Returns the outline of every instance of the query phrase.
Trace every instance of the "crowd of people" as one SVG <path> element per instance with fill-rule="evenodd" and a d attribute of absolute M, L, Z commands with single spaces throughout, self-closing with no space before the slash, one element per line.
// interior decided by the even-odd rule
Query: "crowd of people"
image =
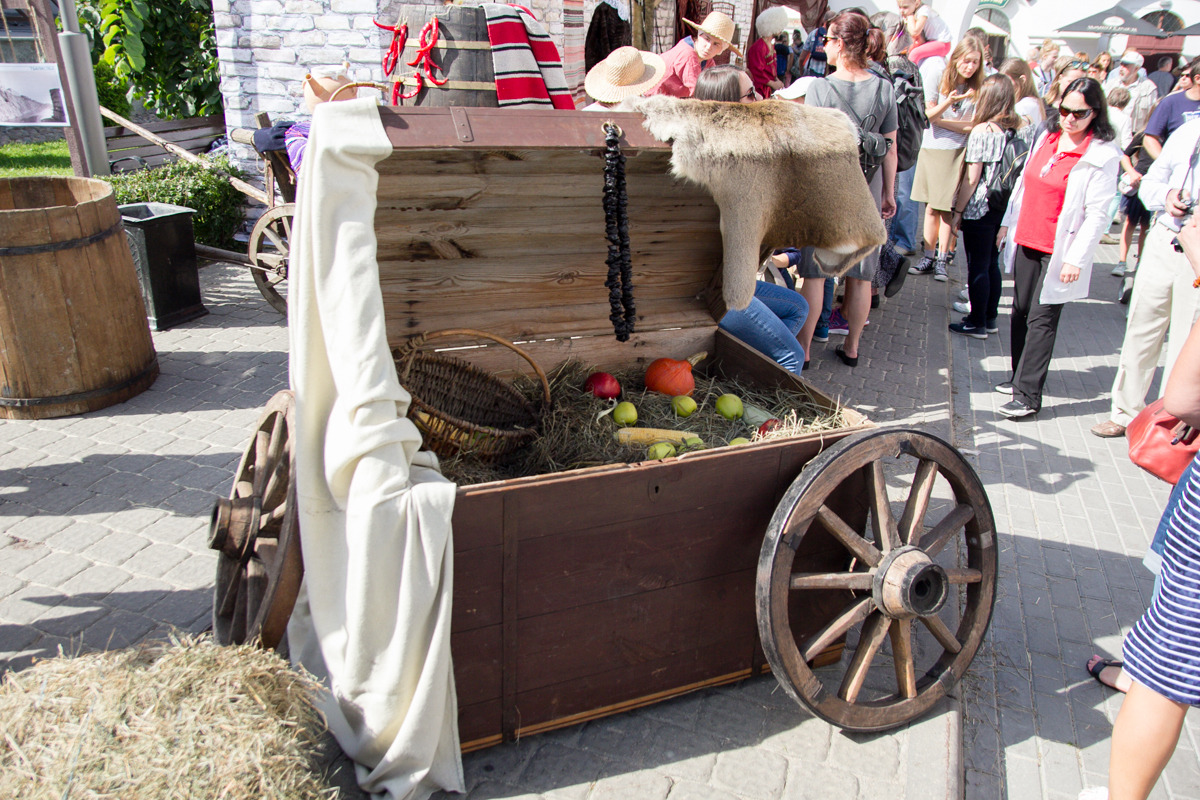
<path fill-rule="evenodd" d="M 985 34 L 974 28 L 955 42 L 946 23 L 920 0 L 897 0 L 898 20 L 883 30 L 857 9 L 830 15 L 813 31 L 788 34 L 786 12 L 770 8 L 756 20 L 757 39 L 746 51 L 746 69 L 712 63 L 727 49 L 735 53 L 733 20 L 715 11 L 663 57 L 623 47 L 588 75 L 588 91 L 603 109 L 636 95 L 658 93 L 709 101 L 746 103 L 772 98 L 841 110 L 865 134 L 878 134 L 889 143 L 886 155 L 863 174 L 889 231 L 887 250 L 912 259 L 880 284 L 878 250 L 842 276 L 842 303 L 835 307 L 835 284 L 802 248 L 777 251 L 766 263 L 785 285 L 761 279 L 749 308 L 728 312 L 719 325 L 798 374 L 810 366 L 812 344 L 845 335 L 835 355 L 846 366 L 855 367 L 870 312 L 910 274 L 946 282 L 960 240 L 966 261 L 966 286 L 952 306 L 964 316 L 949 325 L 950 333 L 984 340 L 999 331 L 1004 268 L 1013 280 L 1010 338 L 1011 377 L 994 388 L 1010 398 L 998 411 L 1011 419 L 1038 414 L 1059 328 L 1073 323 L 1063 306 L 1088 295 L 1098 244 L 1120 244 L 1115 276 L 1125 279 L 1122 301 L 1130 305 L 1108 416 L 1091 428 L 1096 437 L 1119 437 L 1146 406 L 1158 363 L 1165 356 L 1165 401 L 1170 412 L 1194 426 L 1200 418 L 1200 221 L 1191 213 L 1200 189 L 1200 57 L 1182 65 L 1172 56 L 1158 57 L 1151 71 L 1140 53 L 1062 53 L 1053 40 L 995 65 Z M 1195 461 L 1178 482 L 1145 563 L 1158 575 L 1151 607 L 1130 633 L 1124 650 L 1128 664 L 1094 656 L 1085 669 L 1102 684 L 1128 694 L 1115 726 L 1108 788 L 1081 794 L 1081 798 L 1147 798 L 1176 745 L 1185 710 L 1200 701 L 1200 469 Z M 923 92 L 926 121 L 913 163 L 899 164 L 897 147 L 904 123 L 899 77 L 912 82 Z"/>

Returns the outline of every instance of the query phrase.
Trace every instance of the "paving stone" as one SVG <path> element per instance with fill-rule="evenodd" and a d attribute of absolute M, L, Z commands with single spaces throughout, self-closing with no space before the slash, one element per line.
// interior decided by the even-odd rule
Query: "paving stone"
<path fill-rule="evenodd" d="M 716 788 L 702 784 L 688 781 L 679 781 L 674 784 L 667 796 L 667 800 L 739 800 L 734 795 Z"/>
<path fill-rule="evenodd" d="M 85 549 L 82 555 L 97 562 L 109 564 L 124 564 L 137 553 L 150 545 L 148 540 L 140 536 L 122 532 L 113 532 Z"/>
<path fill-rule="evenodd" d="M 123 561 L 124 568 L 135 574 L 153 578 L 161 578 L 184 561 L 188 559 L 189 555 L 187 551 L 177 546 L 164 544 L 150 544 Z"/>
<path fill-rule="evenodd" d="M 772 800 L 781 796 L 787 779 L 788 761 L 783 756 L 757 748 L 739 748 L 731 750 L 726 750 L 718 755 L 712 777 L 713 785 L 754 800 Z"/>
<path fill-rule="evenodd" d="M 89 560 L 78 555 L 70 553 L 52 552 L 26 567 L 16 576 L 22 579 L 37 583 L 44 586 L 51 586 L 60 587 L 91 565 Z"/>

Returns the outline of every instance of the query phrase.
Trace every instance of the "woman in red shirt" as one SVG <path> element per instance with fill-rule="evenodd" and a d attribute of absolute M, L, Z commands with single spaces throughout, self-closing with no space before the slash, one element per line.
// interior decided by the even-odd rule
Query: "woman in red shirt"
<path fill-rule="evenodd" d="M 995 389 L 1013 398 L 998 410 L 1005 416 L 1018 419 L 1038 412 L 1064 302 L 1087 297 L 1094 251 L 1109 224 L 1108 208 L 1116 192 L 1116 174 L 1122 151 L 1112 142 L 1116 134 L 1109 122 L 1104 92 L 1096 80 L 1084 77 L 1075 79 L 1067 86 L 1059 106 L 1031 151 L 1014 191 L 997 238 L 1003 245 L 1007 271 L 1014 273 L 1014 298 L 1011 327 L 1012 378 Z"/>

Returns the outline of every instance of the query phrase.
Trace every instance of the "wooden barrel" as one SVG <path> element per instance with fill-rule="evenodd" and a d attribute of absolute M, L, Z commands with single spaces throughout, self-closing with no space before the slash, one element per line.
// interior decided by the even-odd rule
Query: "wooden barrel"
<path fill-rule="evenodd" d="M 440 67 L 433 74 L 440 80 L 448 78 L 450 82 L 442 87 L 431 85 L 427 80 L 417 97 L 403 101 L 405 105 L 438 106 L 497 107 L 494 72 L 484 9 L 474 6 L 434 6 L 393 2 L 388 3 L 378 18 L 390 25 L 406 20 L 409 30 L 408 41 L 392 79 L 384 79 L 390 84 L 395 77 L 413 75 L 416 70 L 407 64 L 417 56 L 420 32 L 435 14 L 438 19 L 438 43 L 432 52 L 433 61 Z M 385 53 L 390 41 L 390 35 L 385 33 L 381 40 Z M 406 83 L 402 92 L 412 92 L 413 84 Z"/>
<path fill-rule="evenodd" d="M 84 413 L 127 400 L 145 390 L 158 376 L 158 366 L 138 279 L 111 186 L 102 180 L 39 177 L 0 179 L 0 419 L 38 419 Z"/>

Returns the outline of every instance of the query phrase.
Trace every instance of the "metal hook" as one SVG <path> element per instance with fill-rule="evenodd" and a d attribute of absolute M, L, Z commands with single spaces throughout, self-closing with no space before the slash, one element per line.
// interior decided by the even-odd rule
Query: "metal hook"
<path fill-rule="evenodd" d="M 607 121 L 602 125 L 602 130 L 606 136 L 609 134 L 609 127 L 615 130 L 617 137 L 623 137 L 623 130 L 617 125 L 611 121 Z"/>

